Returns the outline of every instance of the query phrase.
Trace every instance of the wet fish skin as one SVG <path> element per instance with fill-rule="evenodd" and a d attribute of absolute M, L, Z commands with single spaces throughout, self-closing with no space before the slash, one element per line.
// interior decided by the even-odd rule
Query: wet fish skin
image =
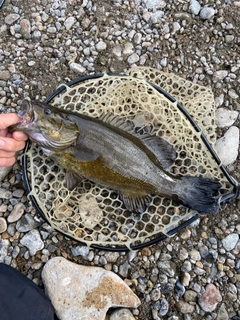
<path fill-rule="evenodd" d="M 180 200 L 186 206 L 203 213 L 218 213 L 219 207 L 215 196 L 221 185 L 216 181 L 211 179 L 192 177 L 176 177 L 167 172 L 168 166 L 173 162 L 175 153 L 172 147 L 163 139 L 153 136 L 137 136 L 123 121 L 116 117 L 110 116 L 100 119 L 82 115 L 41 103 L 34 102 L 30 111 L 23 116 L 22 124 L 16 125 L 14 130 L 21 130 L 28 134 L 30 138 L 41 146 L 46 154 L 68 170 L 67 177 L 67 185 L 72 188 L 79 183 L 81 177 L 87 178 L 101 185 L 119 191 L 127 209 L 142 213 L 151 202 L 150 194 L 158 194 L 166 197 Z M 28 118 L 26 123 L 23 117 Z M 29 120 L 31 113 L 34 115 Z"/>

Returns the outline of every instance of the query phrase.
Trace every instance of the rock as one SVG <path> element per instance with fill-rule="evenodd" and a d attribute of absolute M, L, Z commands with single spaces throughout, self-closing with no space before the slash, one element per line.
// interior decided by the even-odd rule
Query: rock
<path fill-rule="evenodd" d="M 179 300 L 179 302 L 177 302 L 176 307 L 177 305 L 177 309 L 180 310 L 178 311 L 184 314 L 188 314 L 188 313 L 190 314 L 194 312 L 194 306 L 188 303 L 183 301 L 184 300 Z"/>
<path fill-rule="evenodd" d="M 64 25 L 67 30 L 70 30 L 72 26 L 73 26 L 76 21 L 77 20 L 73 17 L 69 17 L 65 20 Z"/>
<path fill-rule="evenodd" d="M 86 70 L 86 68 L 81 65 L 77 63 L 74 62 L 69 65 L 69 66 L 72 71 L 79 73 L 84 73 Z"/>
<path fill-rule="evenodd" d="M 219 70 L 215 72 L 214 71 L 213 78 L 213 82 L 216 82 L 214 83 L 222 81 L 228 74 L 228 71 L 226 70 Z"/>
<path fill-rule="evenodd" d="M 234 249 L 239 239 L 239 236 L 240 235 L 232 233 L 234 234 L 229 234 L 227 237 L 222 240 L 223 247 L 224 247 L 226 251 L 230 251 Z"/>
<path fill-rule="evenodd" d="M 151 300 L 154 301 L 158 301 L 160 299 L 161 295 L 161 293 L 159 289 L 153 289 L 150 294 Z"/>
<path fill-rule="evenodd" d="M 214 8 L 210 7 L 205 7 L 200 11 L 200 15 L 201 19 L 205 20 L 209 20 L 213 17 L 215 12 Z"/>
<path fill-rule="evenodd" d="M 12 195 L 12 192 L 3 188 L 0 188 L 0 199 L 11 199 Z"/>
<path fill-rule="evenodd" d="M 221 304 L 220 308 L 219 308 L 216 320 L 224 320 L 229 319 L 228 314 L 228 312 L 224 303 L 222 304 Z"/>
<path fill-rule="evenodd" d="M 0 167 L 0 182 L 4 180 L 4 179 L 11 170 L 12 168 L 12 166 L 8 167 Z M 0 73 L 0 80 L 1 78 L 1 71 Z"/>
<path fill-rule="evenodd" d="M 28 233 L 24 235 L 22 239 L 21 238 L 20 243 L 28 248 L 29 250 L 30 255 L 33 256 L 37 253 L 37 251 L 41 250 L 44 248 L 44 244 L 42 240 L 38 230 L 35 229 L 28 232 Z"/>
<path fill-rule="evenodd" d="M 236 121 L 239 114 L 237 111 L 233 111 L 223 108 L 218 108 L 216 112 L 216 125 L 220 128 L 232 126 L 235 121 Z"/>
<path fill-rule="evenodd" d="M 73 256 L 87 256 L 89 252 L 89 248 L 86 246 L 76 246 L 78 247 L 71 248 L 71 253 L 72 251 Z"/>
<path fill-rule="evenodd" d="M 138 54 L 134 53 L 127 59 L 127 60 L 129 64 L 133 64 L 139 61 L 139 57 Z"/>
<path fill-rule="evenodd" d="M 19 220 L 22 216 L 26 208 L 24 204 L 20 202 L 21 203 L 17 203 L 14 207 L 7 219 L 9 223 L 15 222 Z"/>
<path fill-rule="evenodd" d="M 22 36 L 30 35 L 31 31 L 31 25 L 29 20 L 25 19 L 24 19 L 20 21 L 20 32 Z"/>
<path fill-rule="evenodd" d="M 19 19 L 20 15 L 18 14 L 10 14 L 5 17 L 5 22 L 6 24 L 11 25 L 16 21 Z"/>
<path fill-rule="evenodd" d="M 146 2 L 146 6 L 148 9 L 152 9 L 154 12 L 156 9 L 163 8 L 166 6 L 166 2 L 162 0 L 146 0 L 148 1 L 144 1 Z"/>
<path fill-rule="evenodd" d="M 189 8 L 191 13 L 195 15 L 198 15 L 201 9 L 201 7 L 200 3 L 196 0 L 191 0 Z"/>
<path fill-rule="evenodd" d="M 75 264 L 61 257 L 55 257 L 47 262 L 43 269 L 42 276 L 46 292 L 55 308 L 58 317 L 62 320 L 71 320 L 84 318 L 94 320 L 104 320 L 107 310 L 111 307 L 128 307 L 135 308 L 139 306 L 140 302 L 138 298 L 125 283 L 114 273 L 98 267 L 88 267 Z"/>
<path fill-rule="evenodd" d="M 157 11 L 156 12 L 152 14 L 150 19 L 152 24 L 155 24 L 160 22 L 162 17 L 164 16 L 164 12 L 159 10 Z"/>
<path fill-rule="evenodd" d="M 96 49 L 99 53 L 100 52 L 106 49 L 107 48 L 107 44 L 105 42 L 101 41 L 99 41 L 96 45 Z"/>
<path fill-rule="evenodd" d="M 0 263 L 4 263 L 5 257 L 6 257 L 8 253 L 8 249 L 10 245 L 9 240 L 5 239 L 1 239 L 0 244 Z"/>
<path fill-rule="evenodd" d="M 122 309 L 118 309 L 113 312 L 110 316 L 109 320 L 133 320 L 135 319 L 130 310 L 129 309 L 121 308 Z"/>
<path fill-rule="evenodd" d="M 216 141 L 215 146 L 217 153 L 222 162 L 224 166 L 231 164 L 236 160 L 238 155 L 239 139 L 239 130 L 236 126 L 231 126 L 227 131 L 222 138 L 220 138 Z"/>
<path fill-rule="evenodd" d="M 16 189 L 17 190 L 14 190 L 12 195 L 14 196 L 12 197 L 21 198 L 22 198 L 25 192 L 23 189 Z"/>
<path fill-rule="evenodd" d="M 186 289 L 185 291 L 185 288 L 179 280 L 177 281 L 176 281 L 174 289 L 175 289 L 176 294 L 180 297 L 182 297 L 185 293 Z"/>
<path fill-rule="evenodd" d="M 7 229 L 7 223 L 5 219 L 6 218 L 0 217 L 0 233 L 2 233 L 6 231 Z"/>
<path fill-rule="evenodd" d="M 198 301 L 198 303 L 202 309 L 203 310 L 206 312 L 211 312 L 215 310 L 217 306 L 217 305 L 222 299 L 219 289 L 214 285 L 212 284 L 208 284 L 205 291 L 200 297 Z"/>
<path fill-rule="evenodd" d="M 184 287 L 189 286 L 189 285 L 191 278 L 190 274 L 187 272 L 183 272 L 181 276 L 181 282 Z"/>
<path fill-rule="evenodd" d="M 40 224 L 39 222 L 35 221 L 33 217 L 29 214 L 27 213 L 18 221 L 16 227 L 17 231 L 22 232 L 27 232 L 38 227 Z"/>
<path fill-rule="evenodd" d="M 161 316 L 165 316 L 168 312 L 169 308 L 169 304 L 167 300 L 164 298 L 162 300 L 161 298 L 160 304 L 159 315 Z"/>
<path fill-rule="evenodd" d="M 184 293 L 184 298 L 186 302 L 195 301 L 197 297 L 197 293 L 193 290 L 186 290 L 185 295 Z"/>

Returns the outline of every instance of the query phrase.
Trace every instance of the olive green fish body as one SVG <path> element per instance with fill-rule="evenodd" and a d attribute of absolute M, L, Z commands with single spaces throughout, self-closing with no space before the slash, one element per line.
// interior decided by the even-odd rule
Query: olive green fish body
<path fill-rule="evenodd" d="M 67 169 L 67 186 L 71 189 L 77 185 L 81 177 L 87 178 L 101 185 L 119 192 L 127 209 L 142 213 L 151 202 L 150 194 L 156 194 L 171 198 L 177 199 L 186 206 L 202 213 L 217 213 L 219 206 L 215 195 L 221 186 L 217 181 L 206 178 L 173 176 L 167 170 L 175 159 L 175 151 L 168 142 L 155 136 L 145 135 L 137 135 L 129 124 L 118 117 L 110 115 L 105 115 L 99 119 L 71 112 L 41 103 L 34 103 L 29 110 L 22 112 L 23 121 L 11 129 L 16 130 L 21 130 L 27 133 L 31 139 L 40 145 L 44 151 L 48 155 L 62 166 Z"/>

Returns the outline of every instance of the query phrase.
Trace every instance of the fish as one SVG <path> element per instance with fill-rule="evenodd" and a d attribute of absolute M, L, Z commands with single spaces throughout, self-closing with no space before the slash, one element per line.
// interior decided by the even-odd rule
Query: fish
<path fill-rule="evenodd" d="M 176 153 L 172 145 L 164 138 L 153 135 L 137 133 L 130 122 L 110 113 L 103 114 L 98 118 L 74 112 L 48 104 L 36 101 L 25 101 L 19 115 L 22 121 L 10 127 L 11 131 L 22 131 L 28 135 L 31 140 L 41 147 L 45 155 L 49 157 L 59 165 L 66 169 L 66 185 L 69 190 L 73 190 L 84 178 L 102 186 L 117 191 L 127 210 L 141 214 L 148 208 L 151 203 L 153 195 L 157 195 L 178 201 L 181 204 L 201 214 L 216 214 L 219 210 L 219 202 L 217 198 L 221 185 L 216 179 L 192 176 L 173 175 L 168 169 L 174 162 L 176 158 Z"/>

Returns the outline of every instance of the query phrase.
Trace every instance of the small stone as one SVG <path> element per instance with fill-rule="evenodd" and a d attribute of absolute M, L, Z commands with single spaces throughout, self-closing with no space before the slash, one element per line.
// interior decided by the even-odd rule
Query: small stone
<path fill-rule="evenodd" d="M 127 307 L 136 308 L 139 306 L 140 302 L 139 298 L 135 295 L 122 279 L 112 272 L 98 267 L 88 267 L 75 264 L 61 257 L 55 257 L 47 262 L 43 269 L 42 276 L 46 292 L 50 299 L 56 311 L 57 316 L 62 320 L 71 320 L 84 318 L 93 319 L 104 320 L 106 315 L 107 310 L 111 307 Z"/>
<path fill-rule="evenodd" d="M 25 19 L 24 19 L 20 21 L 20 32 L 22 36 L 29 35 L 31 32 L 31 25 L 29 20 Z"/>
<path fill-rule="evenodd" d="M 225 305 L 223 302 L 219 308 L 216 320 L 224 320 L 229 319 L 228 315 L 229 315 Z"/>
<path fill-rule="evenodd" d="M 103 51 L 107 48 L 107 44 L 105 42 L 101 41 L 99 41 L 96 45 L 96 50 L 99 52 Z"/>
<path fill-rule="evenodd" d="M 189 254 L 190 254 L 190 258 L 195 261 L 197 261 L 201 260 L 201 256 L 199 252 L 200 251 L 195 250 L 197 249 L 192 249 L 194 250 L 191 250 Z"/>
<path fill-rule="evenodd" d="M 72 251 L 73 256 L 87 256 L 89 252 L 89 248 L 86 246 L 76 246 L 78 247 L 71 248 L 71 253 Z"/>
<path fill-rule="evenodd" d="M 232 126 L 235 121 L 236 121 L 239 114 L 237 111 L 234 111 L 223 108 L 218 108 L 216 112 L 216 125 L 220 128 Z"/>
<path fill-rule="evenodd" d="M 151 300 L 154 301 L 158 301 L 160 299 L 161 295 L 161 293 L 159 289 L 153 289 L 150 294 Z"/>
<path fill-rule="evenodd" d="M 127 59 L 127 60 L 129 64 L 133 64 L 139 61 L 139 57 L 138 54 L 134 53 Z"/>
<path fill-rule="evenodd" d="M 5 219 L 6 218 L 0 217 L 0 233 L 2 233 L 6 231 L 7 229 L 7 223 Z"/>
<path fill-rule="evenodd" d="M 33 217 L 29 214 L 27 212 L 21 219 L 17 221 L 17 223 L 16 227 L 17 231 L 22 232 L 27 232 L 38 227 L 40 224 L 39 222 L 35 221 Z"/>
<path fill-rule="evenodd" d="M 239 140 L 239 129 L 235 126 L 231 126 L 227 131 L 222 138 L 220 138 L 216 141 L 215 146 L 217 153 L 223 164 L 224 165 L 226 166 L 233 163 L 237 158 L 238 154 Z"/>
<path fill-rule="evenodd" d="M 154 11 L 160 8 L 162 9 L 163 8 L 166 6 L 166 2 L 162 0 L 146 0 L 148 1 L 144 1 L 146 2 L 146 6 L 148 9 L 152 9 Z"/>
<path fill-rule="evenodd" d="M 227 237 L 222 240 L 222 242 L 223 246 L 226 251 L 230 251 L 234 249 L 239 239 L 239 236 L 240 235 L 232 233 L 234 234 L 229 234 Z"/>
<path fill-rule="evenodd" d="M 12 197 L 12 192 L 3 188 L 0 188 L 0 199 L 11 199 Z"/>
<path fill-rule="evenodd" d="M 86 68 L 81 65 L 77 63 L 74 62 L 69 65 L 69 66 L 72 71 L 79 73 L 84 73 L 86 70 Z"/>
<path fill-rule="evenodd" d="M 189 302 L 196 301 L 197 296 L 197 292 L 196 292 L 193 290 L 187 290 L 184 295 L 184 298 L 186 302 Z"/>
<path fill-rule="evenodd" d="M 205 20 L 209 20 L 213 17 L 215 12 L 214 8 L 210 7 L 205 7 L 200 11 L 200 15 L 201 19 Z"/>
<path fill-rule="evenodd" d="M 17 190 L 14 190 L 12 195 L 14 196 L 12 197 L 21 198 L 22 198 L 25 192 L 23 189 L 16 189 Z"/>
<path fill-rule="evenodd" d="M 20 202 L 21 203 L 17 203 L 14 207 L 7 219 L 9 223 L 12 223 L 18 221 L 22 216 L 23 215 L 26 208 L 24 204 Z"/>
<path fill-rule="evenodd" d="M 73 26 L 76 21 L 77 20 L 73 17 L 69 17 L 65 20 L 64 25 L 67 30 L 70 30 L 72 26 Z"/>
<path fill-rule="evenodd" d="M 190 12 L 195 15 L 198 15 L 201 9 L 201 5 L 200 4 L 197 0 L 191 0 L 189 10 L 190 8 Z"/>
<path fill-rule="evenodd" d="M 215 72 L 214 71 L 213 78 L 213 82 L 216 82 L 214 83 L 222 81 L 223 79 L 227 77 L 228 73 L 228 71 L 226 70 L 219 70 Z"/>
<path fill-rule="evenodd" d="M 190 274 L 187 272 L 183 272 L 181 276 L 181 281 L 182 285 L 186 287 L 189 286 L 189 285 L 191 278 Z"/>
<path fill-rule="evenodd" d="M 185 292 L 185 288 L 180 281 L 176 281 L 174 289 L 175 289 L 175 291 L 179 297 L 182 297 L 183 296 Z"/>
<path fill-rule="evenodd" d="M 217 305 L 222 299 L 219 289 L 214 285 L 212 284 L 208 284 L 205 291 L 200 297 L 198 302 L 201 308 L 206 312 L 211 312 L 215 310 L 217 306 Z"/>
<path fill-rule="evenodd" d="M 10 14 L 5 17 L 5 22 L 6 24 L 11 25 L 16 21 L 19 19 L 20 15 L 18 14 Z"/>
<path fill-rule="evenodd" d="M 121 308 L 122 309 L 118 309 L 113 312 L 110 316 L 109 320 L 133 320 L 135 319 L 130 310 L 129 309 Z"/>
<path fill-rule="evenodd" d="M 37 251 L 41 250 L 44 248 L 44 244 L 42 240 L 41 239 L 40 234 L 38 230 L 35 229 L 28 232 L 28 233 L 24 235 L 22 239 L 21 238 L 20 243 L 28 248 L 29 250 L 30 255 L 33 256 L 37 253 Z"/>
<path fill-rule="evenodd" d="M 0 244 L 0 263 L 4 263 L 5 259 L 5 258 L 8 254 L 8 249 L 10 245 L 10 244 L 9 240 L 5 239 L 1 239 Z"/>
<path fill-rule="evenodd" d="M 158 23 L 160 22 L 162 17 L 164 16 L 164 12 L 163 11 L 159 11 L 160 10 L 156 11 L 156 12 L 152 14 L 150 20 L 151 18 L 151 23 L 154 24 Z"/>
<path fill-rule="evenodd" d="M 180 312 L 184 314 L 189 314 L 187 313 L 192 314 L 194 311 L 194 306 L 188 303 L 183 301 L 184 300 L 178 300 L 180 301 L 176 304 L 177 308 L 179 311 Z"/>
<path fill-rule="evenodd" d="M 167 314 L 169 309 L 169 305 L 168 301 L 164 298 L 160 300 L 160 304 L 159 315 L 161 316 L 165 316 Z"/>
<path fill-rule="evenodd" d="M 234 39 L 234 35 L 226 35 L 225 38 L 226 43 L 229 43 L 233 41 Z"/>

